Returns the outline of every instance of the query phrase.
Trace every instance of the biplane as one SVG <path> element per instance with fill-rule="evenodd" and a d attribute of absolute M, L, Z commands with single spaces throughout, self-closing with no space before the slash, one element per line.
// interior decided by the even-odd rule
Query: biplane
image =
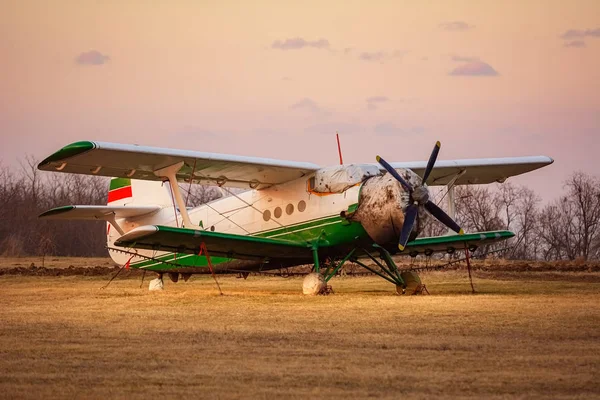
<path fill-rule="evenodd" d="M 549 165 L 554 161 L 550 157 L 542 156 L 437 161 L 441 143 L 436 143 L 428 161 L 389 163 L 379 156 L 376 163 L 346 164 L 324 167 L 311 163 L 102 142 L 81 141 L 68 145 L 46 158 L 38 166 L 39 170 L 111 177 L 107 206 L 69 205 L 45 211 L 40 218 L 61 219 L 103 220 L 107 222 L 107 248 L 115 263 L 158 273 L 154 283 L 161 287 L 164 273 L 174 282 L 201 273 L 247 273 L 308 265 L 313 265 L 313 272 L 304 279 L 304 292 L 314 294 L 324 292 L 329 281 L 347 261 L 356 263 L 390 282 L 400 294 L 410 285 L 420 284 L 418 274 L 399 270 L 392 256 L 400 254 L 414 256 L 468 249 L 505 240 L 515 236 L 511 231 L 464 232 L 454 220 L 454 186 L 493 183 Z M 180 185 L 215 185 L 229 191 L 230 195 L 193 208 L 187 207 Z M 448 227 L 451 234 L 435 237 L 419 237 L 425 226 L 435 219 Z M 447 190 L 448 214 L 430 198 L 429 186 L 445 186 Z"/>

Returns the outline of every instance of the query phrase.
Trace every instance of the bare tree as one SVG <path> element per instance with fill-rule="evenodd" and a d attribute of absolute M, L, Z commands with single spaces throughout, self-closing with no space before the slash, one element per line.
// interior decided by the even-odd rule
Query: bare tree
<path fill-rule="evenodd" d="M 457 223 L 467 231 L 488 231 L 501 229 L 505 228 L 505 223 L 500 216 L 502 205 L 494 195 L 488 188 L 479 186 L 458 186 L 456 189 L 456 211 Z"/>
<path fill-rule="evenodd" d="M 539 206 L 541 199 L 534 191 L 529 188 L 521 186 L 517 192 L 517 197 L 515 205 L 515 212 L 514 216 L 515 224 L 514 228 L 516 235 L 513 248 L 509 256 L 510 258 L 523 259 L 538 259 L 539 243 L 536 230 L 539 223 Z"/>
<path fill-rule="evenodd" d="M 192 184 L 193 185 L 187 185 L 183 188 L 180 184 L 180 189 L 184 194 L 184 200 L 187 207 L 196 207 L 209 202 L 217 199 L 223 197 L 223 193 L 219 188 L 212 186 Z"/>
<path fill-rule="evenodd" d="M 544 259 L 566 258 L 572 261 L 579 256 L 586 260 L 599 257 L 600 217 L 600 183 L 598 179 L 581 172 L 576 172 L 564 183 L 568 193 L 544 208 L 541 213 L 538 233 L 545 246 Z"/>

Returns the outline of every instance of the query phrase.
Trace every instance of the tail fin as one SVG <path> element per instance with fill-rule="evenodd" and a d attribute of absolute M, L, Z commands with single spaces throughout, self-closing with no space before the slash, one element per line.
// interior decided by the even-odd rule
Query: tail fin
<path fill-rule="evenodd" d="M 169 184 L 158 181 L 134 180 L 127 178 L 112 178 L 110 182 L 107 204 L 111 207 L 123 207 L 125 213 L 127 209 L 135 210 L 138 209 L 144 209 L 151 206 L 155 207 L 158 206 L 158 210 L 150 216 L 151 221 L 141 215 L 132 219 L 118 222 L 123 223 L 123 230 L 127 231 L 141 224 L 156 223 L 161 223 L 168 214 L 167 220 L 173 218 L 173 201 Z M 107 222 L 107 247 L 112 248 L 113 244 L 121 235 L 117 230 L 112 228 L 110 222 Z M 131 255 L 119 252 L 112 251 L 108 252 L 115 263 L 122 265 L 131 259 Z M 133 261 L 139 261 L 136 257 Z"/>
<path fill-rule="evenodd" d="M 157 205 L 164 206 L 173 204 L 169 184 L 155 181 L 135 180 L 127 178 L 112 178 L 110 184 L 107 204 L 112 206 L 123 205 L 137 206 L 146 205 Z"/>

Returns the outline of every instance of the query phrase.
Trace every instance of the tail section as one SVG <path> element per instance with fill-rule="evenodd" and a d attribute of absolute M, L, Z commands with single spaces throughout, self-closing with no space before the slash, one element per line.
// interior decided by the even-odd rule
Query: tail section
<path fill-rule="evenodd" d="M 172 205 L 172 199 L 169 184 L 157 181 L 135 180 L 127 178 L 112 178 L 110 184 L 107 204 L 113 206 L 119 205 L 124 206 L 134 206 L 153 205 L 165 206 Z"/>
<path fill-rule="evenodd" d="M 127 232 L 142 225 L 167 224 L 174 219 L 173 199 L 171 195 L 171 190 L 169 184 L 158 181 L 136 180 L 125 178 L 112 178 L 110 183 L 107 202 L 109 207 L 121 206 L 125 209 L 135 209 L 149 207 L 157 207 L 156 211 L 149 214 L 120 219 L 117 214 L 117 221 L 108 221 L 107 226 L 107 246 L 112 249 L 116 240 L 121 237 L 123 233 L 111 226 L 113 222 L 119 225 L 122 231 Z M 125 264 L 129 259 L 133 264 L 138 263 L 142 260 L 135 257 L 131 260 L 131 256 L 120 252 L 112 251 L 108 251 L 111 257 L 117 264 Z"/>
<path fill-rule="evenodd" d="M 107 221 L 106 235 L 108 248 L 113 247 L 113 243 L 125 233 L 141 225 L 168 224 L 175 219 L 172 199 L 169 185 L 161 182 L 133 180 L 126 178 L 113 178 L 110 183 L 107 202 L 107 206 L 91 205 L 72 205 L 55 208 L 45 212 L 39 216 L 45 219 Z M 109 254 L 116 263 L 123 264 L 132 256 L 120 252 L 110 251 Z"/>

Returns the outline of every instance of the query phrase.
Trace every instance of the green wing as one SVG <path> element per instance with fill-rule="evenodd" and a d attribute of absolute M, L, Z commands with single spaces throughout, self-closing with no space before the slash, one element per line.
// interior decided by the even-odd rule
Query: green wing
<path fill-rule="evenodd" d="M 210 255 L 222 257 L 249 260 L 262 260 L 266 258 L 275 259 L 301 259 L 312 260 L 311 244 L 258 237 L 171 227 L 150 225 L 137 228 L 124 235 L 115 242 L 116 246 L 131 248 L 147 249 L 179 253 L 198 254 L 201 244 L 205 243 Z"/>
<path fill-rule="evenodd" d="M 419 238 L 413 241 L 408 243 L 405 249 L 401 254 L 411 255 L 422 254 L 429 254 L 435 252 L 452 252 L 475 246 L 476 247 L 490 244 L 509 239 L 515 236 L 513 232 L 507 231 L 490 231 L 486 232 L 478 232 L 469 234 Z"/>
<path fill-rule="evenodd" d="M 284 240 L 197 230 L 164 226 L 149 225 L 137 228 L 124 235 L 115 242 L 115 246 L 179 253 L 198 254 L 202 242 L 206 245 L 211 255 L 228 258 L 247 260 L 284 259 L 311 262 L 313 258 L 311 243 L 295 242 Z M 509 231 L 490 231 L 459 235 L 420 238 L 408 243 L 405 250 L 400 254 L 411 255 L 424 254 L 428 255 L 437 252 L 448 252 L 486 245 L 509 239 L 515 235 Z M 321 248 L 329 255 L 333 255 L 332 251 L 341 256 L 348 254 L 340 249 L 334 249 L 325 244 Z M 361 254 L 360 250 L 357 255 Z"/>

